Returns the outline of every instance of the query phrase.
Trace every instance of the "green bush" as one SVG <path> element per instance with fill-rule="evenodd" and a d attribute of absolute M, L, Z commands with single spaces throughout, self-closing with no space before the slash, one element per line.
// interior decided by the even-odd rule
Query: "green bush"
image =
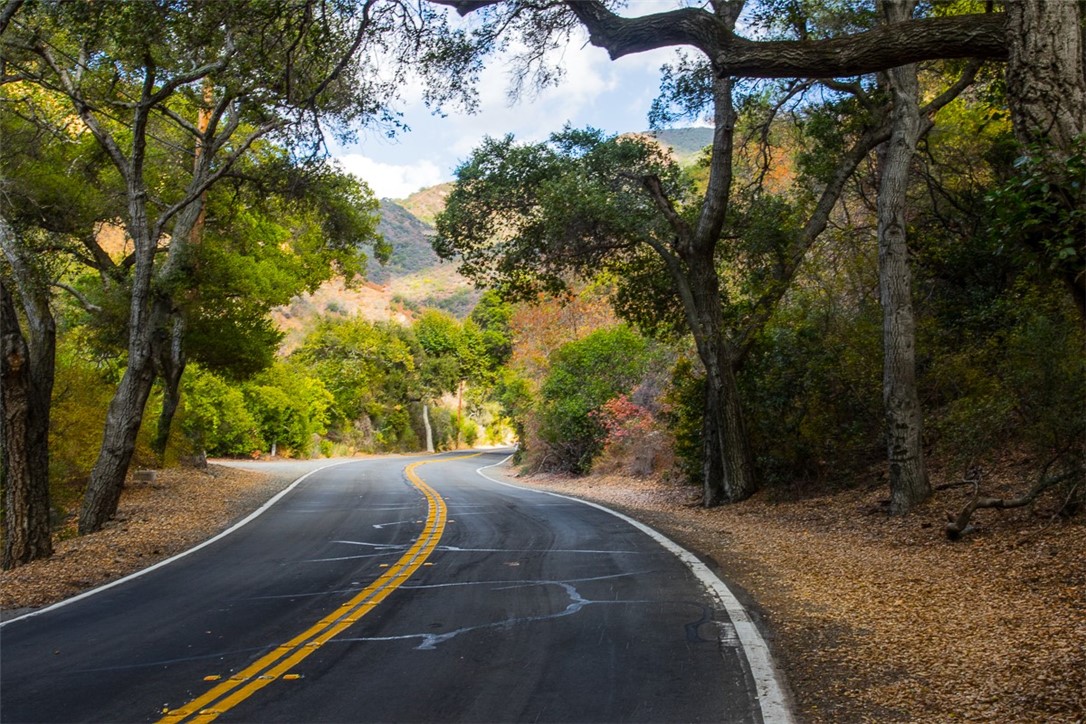
<path fill-rule="evenodd" d="M 181 421 L 182 432 L 192 441 L 195 448 L 204 450 L 211 456 L 243 456 L 264 448 L 266 443 L 260 434 L 259 423 L 248 407 L 244 394 L 235 385 L 229 384 L 214 374 L 191 365 L 187 370 L 183 383 L 184 414 Z"/>
<path fill-rule="evenodd" d="M 606 431 L 592 413 L 617 395 L 629 392 L 642 377 L 651 359 L 652 351 L 647 340 L 625 325 L 599 330 L 578 341 L 563 345 L 552 355 L 549 372 L 542 386 L 539 413 L 539 437 L 546 449 L 534 452 L 547 468 L 581 474 L 587 471 L 602 446 Z"/>

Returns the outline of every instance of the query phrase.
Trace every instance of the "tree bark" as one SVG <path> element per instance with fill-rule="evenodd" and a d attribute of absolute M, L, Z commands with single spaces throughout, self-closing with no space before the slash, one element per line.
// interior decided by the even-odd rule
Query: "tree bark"
<path fill-rule="evenodd" d="M 1009 56 L 1006 72 L 1007 95 L 1016 136 L 1027 154 L 1041 154 L 1052 190 L 1050 196 L 1070 214 L 1086 206 L 1086 187 L 1081 178 L 1068 178 L 1065 162 L 1073 154 L 1086 152 L 1086 5 L 1068 0 L 1017 0 L 1007 4 L 1007 40 Z M 1060 266 L 1059 273 L 1069 288 L 1080 314 L 1086 317 L 1086 272 L 1083 268 L 1083 246 L 1080 242 L 1077 258 Z M 1043 240 L 1039 238 L 1034 246 L 1043 250 Z"/>
<path fill-rule="evenodd" d="M 423 421 L 425 430 L 426 446 L 426 451 L 430 453 L 434 452 L 433 434 L 428 412 L 428 404 L 424 401 L 422 405 Z"/>
<path fill-rule="evenodd" d="M 128 356 L 125 372 L 108 408 L 101 446 L 82 503 L 77 531 L 82 535 L 99 530 L 116 512 L 127 471 L 134 451 L 146 404 L 155 376 L 153 360 L 153 337 L 159 321 L 152 295 L 153 264 L 156 242 L 147 216 L 146 193 L 142 186 L 142 167 L 134 161 L 128 175 L 129 216 L 127 229 L 133 240 L 135 260 L 128 320 L 129 327 Z"/>
<path fill-rule="evenodd" d="M 4 540 L 1 567 L 9 569 L 52 554 L 50 515 L 48 437 L 50 402 L 52 388 L 55 344 L 55 327 L 51 313 L 44 318 L 35 318 L 37 310 L 27 309 L 28 320 L 33 331 L 29 346 L 19 325 L 9 285 L 0 278 L 0 411 L 0 445 L 2 452 L 0 475 L 4 489 Z"/>
<path fill-rule="evenodd" d="M 877 202 L 880 296 L 883 312 L 883 398 L 885 407 L 892 514 L 903 514 L 930 495 L 930 486 L 925 466 L 922 445 L 922 416 L 916 382 L 915 361 L 915 325 L 911 294 L 911 272 L 909 267 L 906 226 L 906 199 L 910 167 L 920 131 L 917 71 L 915 65 L 905 65 L 888 71 L 893 104 L 891 137 L 879 153 L 879 185 Z M 909 12 L 901 3 L 887 2 L 891 23 L 897 14 Z"/>
<path fill-rule="evenodd" d="M 1006 76 L 1010 109 L 1017 138 L 1025 145 L 1038 144 L 1049 149 L 1061 159 L 1065 158 L 1074 141 L 1086 132 L 1086 47 L 1083 3 L 1071 0 L 1015 0 L 1006 4 L 1006 41 L 1009 51 Z"/>
<path fill-rule="evenodd" d="M 573 0 L 565 4 L 588 30 L 591 43 L 606 50 L 612 59 L 660 48 L 686 45 L 700 49 L 711 61 L 716 71 L 723 76 L 755 78 L 830 77 L 854 76 L 925 60 L 966 57 L 1002 60 L 1008 58 L 1003 14 L 976 14 L 908 20 L 839 38 L 796 41 L 753 41 L 736 35 L 728 23 L 706 9 L 689 7 L 636 17 L 622 17 L 612 12 L 600 0 Z M 451 5 L 462 15 L 496 4 L 500 0 L 430 0 L 436 4 Z"/>
<path fill-rule="evenodd" d="M 163 399 L 155 438 L 151 445 L 160 465 L 164 464 L 173 421 L 180 402 L 180 384 L 187 362 L 183 346 L 183 339 L 185 328 L 184 319 L 178 311 L 173 317 L 168 339 L 159 344 L 158 357 L 158 373 L 163 382 Z"/>
<path fill-rule="evenodd" d="M 693 266 L 690 285 L 692 289 L 694 319 L 691 325 L 699 355 L 706 373 L 703 470 L 704 504 L 708 507 L 721 503 L 739 502 L 756 491 L 753 458 L 743 416 L 740 395 L 734 371 L 734 358 L 725 339 L 717 277 L 713 263 L 707 262 Z"/>

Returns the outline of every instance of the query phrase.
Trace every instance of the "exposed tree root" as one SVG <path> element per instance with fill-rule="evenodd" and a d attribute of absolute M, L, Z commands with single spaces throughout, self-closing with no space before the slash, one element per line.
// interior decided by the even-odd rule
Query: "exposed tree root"
<path fill-rule="evenodd" d="M 974 512 L 980 508 L 1011 509 L 1029 505 L 1042 493 L 1051 488 L 1074 478 L 1083 476 L 1083 469 L 1076 467 L 1062 474 L 1053 476 L 1047 475 L 1047 466 L 1039 477 L 1038 482 L 1027 492 L 1020 496 L 1012 498 L 998 498 L 982 495 L 980 491 L 980 476 L 964 482 L 972 484 L 974 489 L 973 497 L 957 515 L 947 512 L 947 522 L 944 528 L 947 539 L 957 540 L 973 529 L 969 524 Z M 1063 508 L 1072 502 L 1074 490 L 1079 486 L 1075 484 L 1072 488 L 1072 495 L 1066 499 Z"/>

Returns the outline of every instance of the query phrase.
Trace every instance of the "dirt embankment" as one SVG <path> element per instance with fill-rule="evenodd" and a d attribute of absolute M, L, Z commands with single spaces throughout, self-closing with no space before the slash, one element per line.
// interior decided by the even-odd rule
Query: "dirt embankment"
<path fill-rule="evenodd" d="M 811 722 L 908 721 L 1086 722 L 1086 520 L 1056 520 L 1039 508 L 1004 512 L 982 511 L 975 518 L 977 529 L 962 542 L 950 543 L 940 533 L 945 509 L 956 509 L 966 491 L 947 491 L 911 516 L 894 520 L 877 511 L 881 487 L 789 502 L 773 502 L 765 493 L 739 505 L 709 510 L 696 506 L 692 489 L 621 477 L 568 478 L 539 477 L 519 482 L 602 502 L 643 520 L 705 558 L 739 586 L 740 594 L 754 603 L 793 692 L 798 718 Z M 284 487 L 290 479 L 216 467 L 208 471 L 161 471 L 154 482 L 126 487 L 117 519 L 99 534 L 61 541 L 53 558 L 0 574 L 0 608 L 11 610 L 48 604 L 139 569 L 182 550 L 224 528 Z"/>

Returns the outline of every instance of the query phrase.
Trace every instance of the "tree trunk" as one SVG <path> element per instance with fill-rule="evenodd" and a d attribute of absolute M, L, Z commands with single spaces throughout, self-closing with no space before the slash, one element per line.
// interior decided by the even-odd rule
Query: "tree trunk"
<path fill-rule="evenodd" d="M 0 462 L 0 476 L 4 489 L 4 525 L 5 535 L 1 564 L 6 570 L 36 559 L 49 557 L 52 553 L 49 493 L 48 429 L 54 364 L 55 326 L 46 300 L 44 319 L 33 309 L 26 310 L 32 333 L 30 347 L 22 334 L 9 287 L 0 279 L 0 394 L 0 447 L 3 453 Z"/>
<path fill-rule="evenodd" d="M 907 65 L 889 70 L 893 109 L 891 137 L 879 153 L 879 186 L 877 203 L 880 295 L 883 311 L 883 398 L 885 407 L 892 514 L 903 514 L 930 495 L 930 487 L 925 466 L 922 445 L 922 415 L 916 383 L 915 360 L 915 325 L 911 295 L 911 273 L 908 261 L 905 206 L 910 167 L 920 129 L 916 65 Z M 908 12 L 899 3 L 888 3 L 891 14 Z M 904 18 L 889 17 L 890 22 Z"/>
<path fill-rule="evenodd" d="M 153 337 L 161 319 L 157 312 L 163 305 L 154 303 L 151 289 L 154 270 L 153 263 L 156 240 L 152 237 L 146 213 L 145 194 L 141 188 L 129 188 L 129 232 L 134 242 L 136 258 L 132 283 L 128 323 L 129 331 L 127 367 L 108 408 L 101 446 L 81 506 L 78 529 L 80 535 L 98 531 L 116 512 L 127 471 L 134 451 L 146 404 L 155 376 L 153 360 Z"/>
<path fill-rule="evenodd" d="M 1075 139 L 1086 133 L 1086 47 L 1083 3 L 1072 0 L 1015 0 L 1005 5 L 1007 17 L 1006 27 L 1009 56 L 1006 72 L 1009 104 L 1016 135 L 1024 145 L 1041 144 L 1061 159 L 1066 157 Z"/>
<path fill-rule="evenodd" d="M 163 382 L 163 399 L 155 438 L 152 444 L 152 448 L 158 458 L 159 464 L 163 466 L 172 426 L 172 422 L 180 402 L 180 384 L 187 362 L 183 347 L 183 340 L 185 325 L 180 313 L 176 313 L 173 319 L 167 344 L 161 344 L 158 351 L 158 373 Z"/>
<path fill-rule="evenodd" d="M 429 418 L 428 409 L 428 404 L 424 401 L 422 405 L 423 421 L 425 430 L 426 446 L 426 451 L 430 453 L 434 453 L 434 448 L 432 428 Z"/>
<path fill-rule="evenodd" d="M 135 246 L 135 260 L 128 320 L 129 332 L 127 367 L 108 409 L 102 443 L 83 499 L 79 521 L 80 535 L 98 531 L 116 512 L 127 471 L 133 455 L 147 402 L 155 377 L 156 336 L 170 318 L 172 306 L 170 299 L 157 295 L 151 286 L 156 273 L 154 263 L 158 239 L 147 216 L 146 193 L 139 173 L 131 170 L 128 190 L 129 210 L 127 230 Z M 167 259 L 158 272 L 162 280 L 171 280 L 185 253 L 186 242 L 202 208 L 198 198 L 177 215 Z"/>
<path fill-rule="evenodd" d="M 154 379 L 154 367 L 145 359 L 135 359 L 130 356 L 128 365 L 108 410 L 101 448 L 83 499 L 79 520 L 79 535 L 98 531 L 116 512 L 127 471 L 133 455 L 145 407 Z"/>
<path fill-rule="evenodd" d="M 689 296 L 692 315 L 688 310 L 688 317 L 699 355 L 706 373 L 703 478 L 706 506 L 741 501 L 756 491 L 753 459 L 743 417 L 740 397 L 734 370 L 734 362 L 723 333 L 723 321 L 717 275 L 713 264 L 708 260 L 690 265 Z"/>
<path fill-rule="evenodd" d="M 1086 207 L 1086 187 L 1081 178 L 1070 178 L 1064 163 L 1073 153 L 1086 151 L 1086 4 L 1069 0 L 1017 0 L 1006 4 L 1008 57 L 1006 72 L 1007 95 L 1016 136 L 1028 154 L 1041 153 L 1052 190 L 1049 196 L 1071 213 Z M 1069 287 L 1081 315 L 1086 316 L 1086 273 L 1083 269 L 1083 250 L 1080 242 L 1077 258 L 1060 265 L 1060 274 Z"/>
<path fill-rule="evenodd" d="M 704 425 L 704 457 L 703 461 L 704 505 L 710 507 L 722 503 L 738 502 L 747 498 L 755 492 L 756 484 L 752 455 L 744 421 L 738 388 L 730 360 L 722 354 L 716 362 L 706 364 L 707 379 Z"/>

